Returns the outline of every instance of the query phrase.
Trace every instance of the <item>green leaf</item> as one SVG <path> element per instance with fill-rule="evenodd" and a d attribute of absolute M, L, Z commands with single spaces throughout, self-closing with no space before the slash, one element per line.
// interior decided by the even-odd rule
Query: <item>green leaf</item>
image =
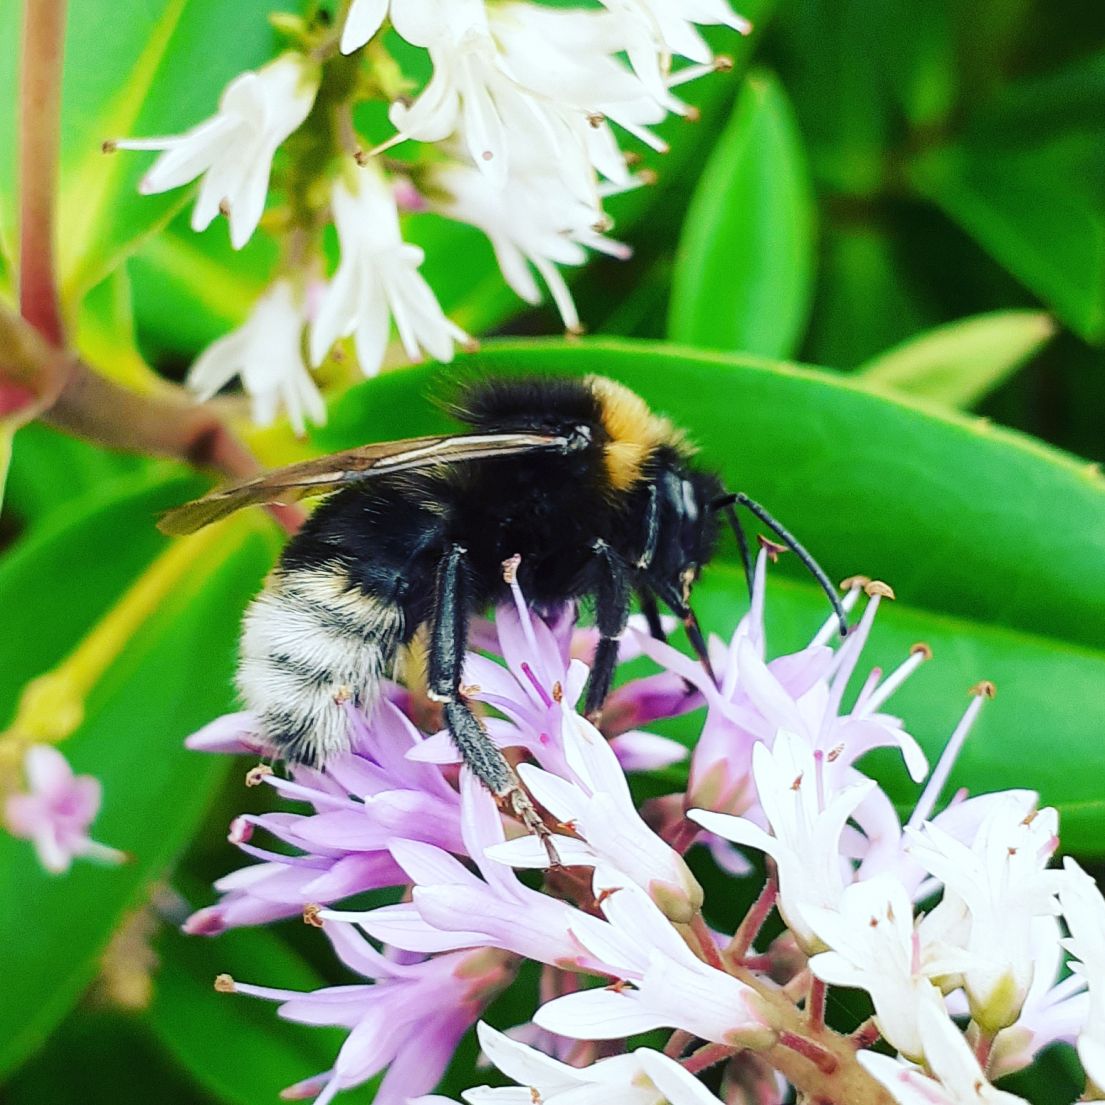
<path fill-rule="evenodd" d="M 157 943 L 161 966 L 156 981 L 155 997 L 146 1021 L 162 1044 L 201 1086 L 229 1105 L 250 1105 L 277 1100 L 280 1089 L 331 1067 L 345 1034 L 340 1030 L 301 1025 L 279 1019 L 274 1003 L 214 991 L 213 980 L 223 972 L 242 982 L 307 991 L 326 985 L 316 972 L 272 932 L 261 928 L 230 931 L 213 940 L 165 931 Z"/>
<path fill-rule="evenodd" d="M 1026 311 L 999 311 L 950 323 L 917 336 L 869 361 L 857 370 L 856 379 L 949 406 L 968 409 L 998 387 L 1037 352 L 1055 333 L 1055 324 L 1046 313 Z"/>
<path fill-rule="evenodd" d="M 92 831 L 95 838 L 131 853 L 131 862 L 111 869 L 78 862 L 64 878 L 43 873 L 28 843 L 0 835 L 0 941 L 20 950 L 5 966 L 5 999 L 0 1005 L 0 1074 L 11 1069 L 36 1048 L 72 1005 L 95 972 L 98 957 L 127 910 L 137 905 L 153 880 L 162 876 L 201 818 L 210 793 L 225 771 L 225 763 L 183 750 L 182 737 L 231 706 L 230 684 L 239 612 L 273 559 L 272 542 L 248 518 L 200 544 L 208 554 L 197 559 L 129 638 L 85 699 L 83 721 L 62 748 L 78 773 L 92 773 L 104 783 L 104 805 Z M 165 544 L 152 528 L 154 510 L 179 499 L 180 487 L 164 484 L 93 504 L 66 523 L 45 527 L 0 564 L 0 594 L 6 629 L 0 660 L 0 679 L 5 701 L 14 702 L 23 683 L 70 653 L 84 632 L 127 581 L 130 569 Z"/>
<path fill-rule="evenodd" d="M 1105 338 L 1105 196 L 1098 179 L 1104 163 L 1099 141 L 1076 139 L 1062 138 L 1043 148 L 1010 151 L 981 144 L 938 150 L 921 157 L 911 168 L 910 178 L 915 187 L 979 242 L 993 257 L 1046 303 L 1078 334 L 1089 341 Z"/>
<path fill-rule="evenodd" d="M 857 572 L 888 580 L 916 618 L 901 637 L 941 636 L 941 661 L 957 697 L 980 678 L 1000 679 L 998 703 L 986 714 L 1005 717 L 1000 727 L 988 721 L 970 747 L 965 778 L 977 789 L 992 789 L 990 772 L 1001 768 L 1001 783 L 1038 787 L 1066 813 L 1065 843 L 1080 850 L 1101 851 L 1105 821 L 1100 795 L 1105 749 L 1100 734 L 1105 718 L 1100 695 L 1105 628 L 1105 481 L 1096 467 L 992 424 L 876 393 L 845 377 L 751 358 L 698 352 L 659 344 L 608 339 L 578 342 L 509 342 L 489 344 L 473 361 L 486 374 L 602 372 L 626 383 L 687 430 L 701 449 L 702 464 L 717 468 L 728 485 L 756 497 L 797 534 L 835 579 Z M 440 431 L 446 420 L 426 402 L 433 369 L 411 369 L 366 382 L 341 399 L 320 441 L 330 449 L 364 440 L 366 427 L 386 428 L 387 437 Z M 934 732 L 946 736 L 963 703 L 961 699 L 928 707 L 944 711 Z M 1051 771 L 1061 744 L 1065 777 Z M 726 541 L 720 560 L 734 560 Z M 1018 653 L 1033 661 L 1016 665 Z"/>
<path fill-rule="evenodd" d="M 214 112 L 222 88 L 241 71 L 258 66 L 274 55 L 276 40 L 267 18 L 273 6 L 266 0 L 244 0 L 228 5 L 217 0 L 151 0 L 128 8 L 124 19 L 111 0 L 84 0 L 69 6 L 65 45 L 58 234 L 59 277 L 65 303 L 71 307 L 148 234 L 188 200 L 187 190 L 156 196 L 139 196 L 136 185 L 152 159 L 150 154 L 119 152 L 106 156 L 100 149 L 105 139 L 181 133 Z M 4 45 L 0 62 L 0 88 L 15 89 L 22 5 L 8 3 L 0 14 Z M 0 158 L 0 217 L 10 249 L 15 227 L 15 172 L 12 157 Z M 0 123 L 0 150 L 13 151 L 17 111 L 8 109 Z"/>
<path fill-rule="evenodd" d="M 807 323 L 813 284 L 815 207 L 800 135 L 782 86 L 773 75 L 761 71 L 750 76 L 727 126 L 711 154 L 692 197 L 676 259 L 668 331 L 673 338 L 693 345 L 774 356 L 792 355 Z"/>
<path fill-rule="evenodd" d="M 842 369 L 852 367 L 938 321 L 940 317 L 919 291 L 918 282 L 904 260 L 901 244 L 886 226 L 846 222 L 839 226 L 827 225 L 823 235 L 818 286 L 804 354 L 821 364 Z"/>

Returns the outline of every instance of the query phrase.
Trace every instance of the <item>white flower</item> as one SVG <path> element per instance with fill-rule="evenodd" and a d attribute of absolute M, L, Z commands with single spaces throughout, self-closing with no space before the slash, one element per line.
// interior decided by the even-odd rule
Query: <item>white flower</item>
<path fill-rule="evenodd" d="M 815 975 L 830 984 L 863 989 L 871 996 L 879 1029 L 887 1040 L 904 1055 L 917 1060 L 923 1052 L 917 1018 L 922 1005 L 933 1002 L 943 1010 L 942 996 L 934 983 L 939 977 L 963 971 L 971 962 L 966 952 L 937 943 L 925 942 L 914 926 L 912 904 L 904 888 L 889 876 L 882 876 L 844 888 L 838 912 L 813 906 L 804 907 L 804 916 L 818 937 L 833 950 L 813 956 L 809 965 Z"/>
<path fill-rule="evenodd" d="M 1064 880 L 1059 891 L 1064 916 L 1071 934 L 1063 943 L 1076 960 L 1070 966 L 1087 981 L 1090 997 L 1089 1011 L 1077 1044 L 1079 1056 L 1089 1078 L 1100 1091 L 1105 1091 L 1105 900 L 1094 882 L 1072 858 L 1064 859 Z"/>
<path fill-rule="evenodd" d="M 349 54 L 364 45 L 376 35 L 388 13 L 389 0 L 353 0 L 346 18 L 340 41 L 340 49 L 343 54 Z"/>
<path fill-rule="evenodd" d="M 712 60 L 712 51 L 696 30 L 694 25 L 724 24 L 745 35 L 752 30 L 750 22 L 733 12 L 726 0 L 600 0 L 607 9 L 629 23 L 634 21 L 650 38 L 654 51 L 661 54 L 675 54 L 702 63 Z M 631 63 L 645 80 L 638 49 L 629 54 Z"/>
<path fill-rule="evenodd" d="M 302 124 L 311 109 L 319 83 L 319 71 L 299 54 L 286 53 L 261 69 L 240 74 L 224 89 L 217 114 L 179 136 L 121 140 L 113 144 L 121 149 L 159 149 L 164 151 L 141 181 L 140 190 L 144 195 L 174 189 L 204 174 L 190 224 L 197 231 L 205 229 L 222 209 L 229 217 L 231 244 L 238 250 L 249 240 L 261 217 L 267 194 L 272 161 L 276 148 Z"/>
<path fill-rule="evenodd" d="M 988 1082 L 962 1033 L 946 1013 L 934 1004 L 925 1003 L 917 1012 L 926 1065 L 933 1077 L 902 1061 L 870 1051 L 859 1051 L 857 1058 L 870 1074 L 886 1087 L 900 1105 L 1026 1105 L 1021 1097 L 996 1089 Z"/>
<path fill-rule="evenodd" d="M 606 225 L 601 208 L 583 201 L 554 174 L 513 172 L 501 187 L 470 167 L 457 164 L 445 167 L 435 175 L 435 184 L 446 196 L 437 205 L 444 215 L 476 226 L 489 237 L 505 281 L 524 301 L 535 304 L 541 301 L 541 292 L 529 266 L 533 266 L 546 283 L 568 331 L 578 331 L 580 324 L 574 301 L 557 265 L 581 266 L 587 259 L 586 247 L 623 259 L 631 255 L 628 247 L 604 237 L 595 227 Z"/>
<path fill-rule="evenodd" d="M 304 308 L 289 280 L 278 280 L 257 301 L 245 323 L 207 348 L 192 367 L 186 383 L 203 400 L 207 400 L 236 375 L 240 375 L 244 389 L 251 396 L 253 420 L 260 425 L 272 424 L 282 406 L 287 410 L 289 420 L 298 434 L 304 433 L 305 415 L 318 424 L 325 422 L 326 410 L 322 397 L 304 363 L 302 353 Z"/>
<path fill-rule="evenodd" d="M 543 1105 L 568 1105 L 573 1102 L 598 1102 L 609 1105 L 719 1105 L 717 1098 L 675 1060 L 651 1049 L 641 1048 L 631 1053 L 604 1059 L 584 1068 L 571 1067 L 512 1039 L 481 1022 L 476 1029 L 484 1052 L 502 1072 L 527 1089 L 480 1087 L 465 1091 L 461 1094 L 470 1105 L 517 1105 L 521 1102 L 539 1102 Z"/>
<path fill-rule="evenodd" d="M 844 888 L 854 878 L 849 860 L 843 854 L 841 838 L 851 815 L 877 784 L 868 780 L 827 795 L 823 791 L 823 762 L 799 736 L 780 731 L 772 750 L 759 743 L 753 749 L 753 773 L 760 803 L 772 830 L 771 834 L 747 818 L 692 809 L 687 816 L 711 832 L 739 844 L 752 847 L 771 855 L 777 863 L 779 878 L 779 910 L 796 939 L 808 953 L 825 949 L 806 919 L 809 906 L 838 909 Z"/>
<path fill-rule="evenodd" d="M 566 713 L 562 729 L 565 755 L 572 781 L 525 763 L 519 766 L 519 774 L 534 798 L 564 825 L 570 825 L 580 839 L 557 833 L 551 838 L 564 864 L 569 866 L 592 865 L 603 861 L 645 890 L 670 919 L 688 924 L 702 905 L 703 892 L 681 856 L 651 830 L 638 813 L 622 769 L 607 741 L 591 723 L 575 713 Z M 530 834 L 487 850 L 488 857 L 521 867 L 547 867 L 550 860 L 543 842 Z"/>
<path fill-rule="evenodd" d="M 683 1029 L 703 1039 L 735 1046 L 764 1046 L 774 1039 L 755 989 L 698 959 L 669 921 L 641 888 L 621 880 L 618 870 L 598 866 L 593 880 L 594 891 L 608 924 L 580 912 L 569 928 L 573 936 L 607 971 L 628 985 L 611 988 L 594 988 L 560 997 L 543 1004 L 534 1017 L 535 1025 L 560 1035 L 581 1039 L 614 1039 L 662 1027 Z"/>
<path fill-rule="evenodd" d="M 1055 895 L 1062 876 L 1045 868 L 1057 844 L 1057 812 L 1050 808 L 1025 814 L 1022 796 L 1014 793 L 992 807 L 970 846 L 931 822 L 925 824 L 920 832 L 907 828 L 909 854 L 945 885 L 944 899 L 928 919 L 931 924 L 948 927 L 948 918 L 970 923 L 965 947 L 975 962 L 963 976 L 972 1016 L 986 1032 L 995 1032 L 1016 1022 L 1033 976 L 1032 922 L 1035 917 L 1055 915 L 1059 910 Z"/>
<path fill-rule="evenodd" d="M 446 318 L 426 280 L 417 271 L 424 257 L 423 250 L 402 241 L 394 196 L 384 177 L 372 166 L 358 171 L 348 184 L 344 179 L 334 183 L 332 205 L 341 247 L 341 259 L 338 270 L 326 290 L 310 334 L 311 363 L 319 364 L 335 340 L 353 334 L 361 370 L 367 377 L 375 374 L 382 364 L 389 334 L 389 318 L 393 318 L 405 351 L 412 360 L 421 359 L 423 349 L 438 361 L 451 361 L 455 342 L 470 343 L 470 337 Z"/>

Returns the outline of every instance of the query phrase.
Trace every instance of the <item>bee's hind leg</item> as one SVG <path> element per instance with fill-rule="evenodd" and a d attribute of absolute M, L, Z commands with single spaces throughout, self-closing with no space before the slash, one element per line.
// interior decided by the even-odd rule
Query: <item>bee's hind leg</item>
<path fill-rule="evenodd" d="M 490 738 L 463 698 L 460 688 L 468 631 L 468 581 L 465 548 L 454 544 L 447 551 L 439 566 L 430 636 L 428 663 L 428 691 L 431 698 L 442 703 L 446 724 L 465 764 L 507 811 L 519 819 L 527 829 L 543 841 L 552 866 L 559 866 L 560 859 L 552 843 L 551 834 L 514 770 Z"/>

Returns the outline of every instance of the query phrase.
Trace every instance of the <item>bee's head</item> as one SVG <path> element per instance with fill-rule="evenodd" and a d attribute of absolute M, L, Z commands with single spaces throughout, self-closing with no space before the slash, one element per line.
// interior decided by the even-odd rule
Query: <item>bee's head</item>
<path fill-rule="evenodd" d="M 718 533 L 716 517 L 710 505 L 724 490 L 716 475 L 690 467 L 682 458 L 675 457 L 658 465 L 649 495 L 655 497 L 655 550 L 649 562 L 641 565 L 643 583 L 676 612 L 683 612 L 688 606 L 691 590 L 703 567 L 712 557 Z"/>

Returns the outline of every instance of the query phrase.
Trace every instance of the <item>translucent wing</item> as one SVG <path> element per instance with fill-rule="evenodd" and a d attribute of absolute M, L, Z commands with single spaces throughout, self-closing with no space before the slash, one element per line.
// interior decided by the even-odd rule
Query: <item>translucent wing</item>
<path fill-rule="evenodd" d="M 182 535 L 194 532 L 246 506 L 276 502 L 289 503 L 308 496 L 326 494 L 348 484 L 386 474 L 441 464 L 549 450 L 567 452 L 579 445 L 565 437 L 527 433 L 501 433 L 497 434 L 462 434 L 424 437 L 367 445 L 273 470 L 240 482 L 215 489 L 203 497 L 166 512 L 157 523 L 161 531 L 171 535 Z"/>

